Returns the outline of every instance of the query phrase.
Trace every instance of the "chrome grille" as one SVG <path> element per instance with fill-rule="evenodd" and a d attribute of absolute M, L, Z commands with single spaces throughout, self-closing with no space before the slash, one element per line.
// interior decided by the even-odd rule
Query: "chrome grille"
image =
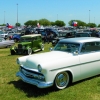
<path fill-rule="evenodd" d="M 21 49 L 22 48 L 22 44 L 18 44 L 18 48 Z"/>
<path fill-rule="evenodd" d="M 21 66 L 21 71 L 26 77 L 39 80 L 44 81 L 45 81 L 44 75 L 40 73 L 26 69 L 22 67 Z"/>

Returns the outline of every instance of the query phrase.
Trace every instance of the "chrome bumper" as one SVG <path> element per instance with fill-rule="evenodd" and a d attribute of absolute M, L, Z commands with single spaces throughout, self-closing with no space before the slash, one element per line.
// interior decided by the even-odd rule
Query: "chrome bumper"
<path fill-rule="evenodd" d="M 46 88 L 52 86 L 54 84 L 51 82 L 42 82 L 38 80 L 28 78 L 19 71 L 19 72 L 16 73 L 16 76 L 21 78 L 24 82 L 37 86 L 39 88 Z"/>

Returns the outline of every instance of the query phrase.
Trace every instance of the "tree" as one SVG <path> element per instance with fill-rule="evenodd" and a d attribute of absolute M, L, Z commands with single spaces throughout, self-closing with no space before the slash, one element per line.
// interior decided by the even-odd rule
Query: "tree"
<path fill-rule="evenodd" d="M 16 23 L 15 26 L 21 26 L 21 24 L 20 23 Z"/>
<path fill-rule="evenodd" d="M 74 21 L 77 22 L 77 26 L 79 27 L 80 26 L 84 26 L 88 25 L 84 22 L 79 20 L 71 20 L 68 22 L 69 26 L 72 26 L 72 22 Z"/>
<path fill-rule="evenodd" d="M 37 26 L 38 20 L 33 20 L 31 24 L 33 26 Z"/>
<path fill-rule="evenodd" d="M 100 27 L 100 24 L 97 26 Z"/>
<path fill-rule="evenodd" d="M 50 22 L 53 27 L 55 24 L 55 22 Z"/>
<path fill-rule="evenodd" d="M 66 25 L 63 21 L 57 20 L 55 21 L 55 25 L 56 25 L 61 27 Z"/>
<path fill-rule="evenodd" d="M 32 22 L 34 21 L 30 20 L 26 22 L 23 24 L 27 26 L 32 25 Z"/>
<path fill-rule="evenodd" d="M 1 24 L 3 25 L 0 25 L 1 26 L 6 26 L 6 24 Z"/>
<path fill-rule="evenodd" d="M 40 19 L 39 22 L 40 25 L 47 26 L 51 24 L 49 20 L 45 19 Z"/>
<path fill-rule="evenodd" d="M 96 26 L 96 24 L 94 23 L 88 23 L 87 26 L 91 28 L 97 27 Z"/>

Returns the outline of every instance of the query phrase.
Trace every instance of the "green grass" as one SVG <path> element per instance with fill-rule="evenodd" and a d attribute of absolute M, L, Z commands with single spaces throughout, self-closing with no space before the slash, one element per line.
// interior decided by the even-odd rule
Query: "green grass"
<path fill-rule="evenodd" d="M 43 89 L 40 89 L 32 85 L 25 83 L 17 77 L 16 76 L 16 72 L 18 71 L 19 67 L 16 63 L 16 58 L 22 55 L 17 55 L 11 56 L 10 53 L 9 48 L 4 48 L 6 49 L 0 49 L 0 100 L 100 100 L 100 77 L 99 75 L 92 78 L 91 78 L 74 83 L 72 85 L 65 89 L 57 91 L 52 87 Z M 49 51 L 49 47 L 51 47 L 51 44 L 45 44 L 45 50 L 41 52 L 44 52 Z M 39 51 L 38 53 L 40 53 Z"/>

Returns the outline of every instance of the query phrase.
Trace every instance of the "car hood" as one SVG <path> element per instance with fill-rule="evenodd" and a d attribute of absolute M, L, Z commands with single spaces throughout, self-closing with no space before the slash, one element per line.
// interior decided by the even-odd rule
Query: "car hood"
<path fill-rule="evenodd" d="M 51 64 L 52 62 L 52 64 L 58 61 L 58 62 L 69 57 L 73 56 L 73 54 L 67 52 L 57 51 L 53 51 L 49 52 L 37 54 L 34 54 L 26 57 L 26 59 L 24 63 L 22 64 L 25 66 L 29 68 L 32 68 L 37 69 L 37 65 L 39 64 L 43 66 L 47 66 Z"/>
<path fill-rule="evenodd" d="M 31 42 L 22 42 L 17 45 L 24 45 L 31 44 Z"/>

